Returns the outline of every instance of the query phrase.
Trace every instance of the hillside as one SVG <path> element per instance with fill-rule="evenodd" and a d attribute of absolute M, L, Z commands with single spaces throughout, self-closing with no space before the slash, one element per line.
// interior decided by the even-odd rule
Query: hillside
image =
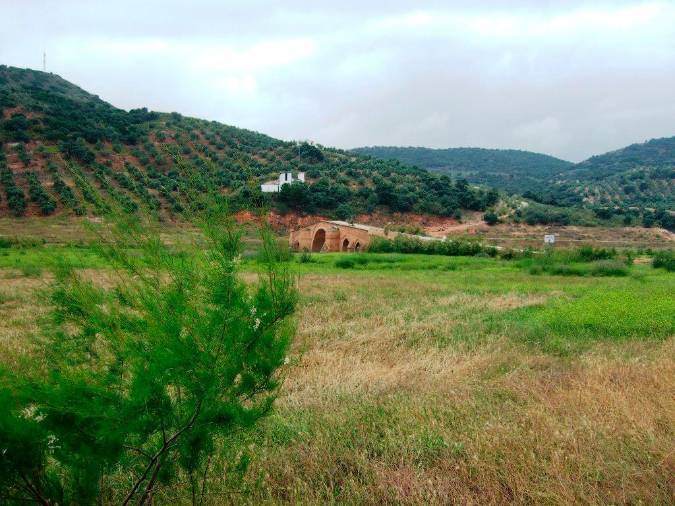
<path fill-rule="evenodd" d="M 165 219 L 178 219 L 191 204 L 189 196 L 208 187 L 217 187 L 235 208 L 255 202 L 271 205 L 281 211 L 319 212 L 343 219 L 362 213 L 412 211 L 448 216 L 459 214 L 461 208 L 479 210 L 494 204 L 498 197 L 496 192 L 470 187 L 465 183 L 393 161 L 385 161 L 311 144 L 281 141 L 262 134 L 210 121 L 185 117 L 180 114 L 151 112 L 144 108 L 128 111 L 121 110 L 56 75 L 0 65 L 0 215 L 105 214 L 114 206 L 131 213 L 150 211 Z M 308 184 L 286 185 L 280 195 L 261 194 L 259 184 L 287 171 L 305 171 Z M 179 156 L 198 170 L 189 175 L 175 162 Z"/>
<path fill-rule="evenodd" d="M 605 206 L 641 206 L 655 208 L 675 209 L 675 137 L 652 140 L 593 157 L 574 166 L 563 174 L 557 176 L 552 182 L 553 191 L 561 195 L 574 195 L 587 204 Z"/>
<path fill-rule="evenodd" d="M 520 192 L 528 190 L 538 191 L 544 188 L 544 182 L 555 175 L 563 173 L 574 164 L 548 155 L 518 150 L 505 149 L 459 148 L 437 149 L 418 147 L 392 147 L 376 146 L 352 149 L 352 152 L 388 160 L 398 160 L 403 163 L 421 167 L 437 172 L 467 179 L 471 183 L 484 184 L 512 192 Z"/>
<path fill-rule="evenodd" d="M 594 157 L 575 165 L 546 155 L 514 150 L 491 150 L 476 148 L 431 149 L 425 148 L 383 147 L 359 148 L 352 151 L 384 159 L 395 159 L 411 165 L 466 178 L 469 182 L 484 184 L 519 195 L 546 206 L 532 206 L 525 212 L 517 212 L 515 218 L 521 217 L 527 222 L 544 224 L 578 222 L 587 224 L 599 218 L 604 223 L 629 225 L 633 224 L 656 225 L 671 230 L 675 228 L 675 137 L 652 140 Z M 579 211 L 584 210 L 589 217 L 579 220 Z"/>

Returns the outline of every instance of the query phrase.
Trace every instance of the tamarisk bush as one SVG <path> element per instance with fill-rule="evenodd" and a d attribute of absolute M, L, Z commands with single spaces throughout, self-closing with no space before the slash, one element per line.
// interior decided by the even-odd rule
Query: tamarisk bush
<path fill-rule="evenodd" d="M 276 242 L 268 231 L 262 230 L 262 271 L 254 285 L 246 284 L 237 276 L 241 247 L 239 227 L 211 205 L 201 223 L 204 234 L 199 244 L 166 246 L 155 233 L 146 231 L 134 217 L 124 216 L 115 230 L 100 231 L 100 249 L 114 267 L 113 285 L 93 283 L 66 266 L 59 268 L 50 295 L 53 311 L 44 335 L 42 369 L 26 379 L 0 370 L 0 502 L 34 502 L 45 505 L 66 504 L 144 504 L 180 494 L 198 504 L 208 492 L 209 477 L 224 470 L 213 468 L 213 455 L 230 455 L 223 446 L 231 435 L 250 426 L 270 411 L 280 382 L 279 373 L 294 333 L 295 281 L 284 265 L 277 262 Z"/>

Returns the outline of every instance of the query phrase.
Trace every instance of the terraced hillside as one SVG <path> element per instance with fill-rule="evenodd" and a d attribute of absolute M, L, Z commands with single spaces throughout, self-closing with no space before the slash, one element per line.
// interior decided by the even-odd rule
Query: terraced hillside
<path fill-rule="evenodd" d="M 457 215 L 462 208 L 480 210 L 494 204 L 498 197 L 496 192 L 478 188 L 393 161 L 378 160 L 312 144 L 281 141 L 262 134 L 214 122 L 185 117 L 180 114 L 151 112 L 144 108 L 128 111 L 121 110 L 53 74 L 0 65 L 0 215 L 105 214 L 114 206 L 132 214 L 146 209 L 164 218 L 177 218 L 190 204 L 189 192 L 216 186 L 236 206 L 253 201 L 271 204 L 282 211 L 320 212 L 344 219 L 361 212 L 386 211 L 414 211 L 442 215 Z M 259 184 L 286 171 L 305 171 L 308 184 L 284 185 L 284 191 L 272 197 L 259 191 Z M 179 156 L 197 169 L 187 174 L 176 161 Z"/>

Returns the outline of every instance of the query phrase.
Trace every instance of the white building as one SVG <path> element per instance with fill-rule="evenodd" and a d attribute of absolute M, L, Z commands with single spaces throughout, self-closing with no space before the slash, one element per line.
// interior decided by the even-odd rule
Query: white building
<path fill-rule="evenodd" d="M 261 191 L 266 193 L 275 192 L 279 192 L 281 188 L 284 184 L 289 184 L 295 182 L 305 182 L 305 172 L 299 172 L 296 179 L 293 178 L 292 172 L 286 172 L 279 175 L 278 181 L 269 181 L 261 184 Z"/>

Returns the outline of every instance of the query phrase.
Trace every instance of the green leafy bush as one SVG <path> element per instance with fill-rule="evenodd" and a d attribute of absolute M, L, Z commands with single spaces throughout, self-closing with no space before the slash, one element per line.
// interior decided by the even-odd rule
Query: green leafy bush
<path fill-rule="evenodd" d="M 475 242 L 451 240 L 425 240 L 415 237 L 411 237 L 403 235 L 398 235 L 392 240 L 380 237 L 373 237 L 368 247 L 368 252 L 376 253 L 378 252 L 387 253 L 398 252 L 396 253 L 443 255 L 448 256 L 476 256 L 482 254 L 493 257 L 497 255 L 498 249 Z"/>
<path fill-rule="evenodd" d="M 595 248 L 591 246 L 582 246 L 577 249 L 575 256 L 577 260 L 584 262 L 588 262 L 598 260 L 606 260 L 611 259 L 616 257 L 617 253 L 616 249 Z"/>
<path fill-rule="evenodd" d="M 313 257 L 309 251 L 303 251 L 298 258 L 298 262 L 301 263 L 316 263 L 316 259 Z"/>
<path fill-rule="evenodd" d="M 628 273 L 628 269 L 625 263 L 618 260 L 599 260 L 592 263 L 590 274 L 593 276 L 626 276 Z"/>
<path fill-rule="evenodd" d="M 491 212 L 486 212 L 483 217 L 483 218 L 486 223 L 487 224 L 491 226 L 496 224 L 499 222 L 499 218 L 497 214 L 493 212 L 489 211 Z"/>
<path fill-rule="evenodd" d="M 672 250 L 663 250 L 655 253 L 652 264 L 654 268 L 663 268 L 670 272 L 675 272 L 675 252 Z"/>
<path fill-rule="evenodd" d="M 340 258 L 335 262 L 335 266 L 342 269 L 351 269 L 355 267 L 356 263 L 354 260 L 348 257 L 342 257 L 344 258 Z"/>
<path fill-rule="evenodd" d="M 246 468 L 247 456 L 228 453 L 225 441 L 270 412 L 279 384 L 278 369 L 283 365 L 294 330 L 292 318 L 297 298 L 292 277 L 274 262 L 276 245 L 268 232 L 262 236 L 266 262 L 258 283 L 250 288 L 239 278 L 237 267 L 241 249 L 240 232 L 229 220 L 222 221 L 211 214 L 202 228 L 208 242 L 177 251 L 131 221 L 122 223 L 111 236 L 104 230 L 100 251 L 115 268 L 117 282 L 109 288 L 95 284 L 66 266 L 58 270 L 50 298 L 52 321 L 45 327 L 41 361 L 48 368 L 45 375 L 24 378 L 0 369 L 0 432 L 3 441 L 0 456 L 0 496 L 21 503 L 54 504 L 150 504 L 161 488 L 178 485 L 190 487 L 194 504 L 203 503 L 213 473 L 223 474 L 223 466 Z M 214 467 L 211 458 L 218 449 L 225 461 Z"/>

